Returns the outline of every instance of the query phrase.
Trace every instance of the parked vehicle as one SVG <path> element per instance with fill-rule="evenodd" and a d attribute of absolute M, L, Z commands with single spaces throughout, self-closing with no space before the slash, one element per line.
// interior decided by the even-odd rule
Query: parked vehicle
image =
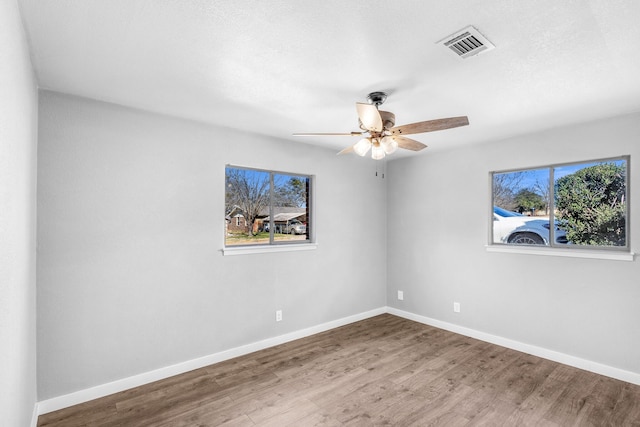
<path fill-rule="evenodd" d="M 306 225 L 301 222 L 298 220 L 292 220 L 285 228 L 285 234 L 306 234 Z"/>
<path fill-rule="evenodd" d="M 550 223 L 548 218 L 543 217 L 527 216 L 498 207 L 494 205 L 493 212 L 493 243 L 517 244 L 534 245 L 549 245 L 549 231 Z M 556 226 L 554 232 L 556 244 L 567 244 L 566 232 Z"/>
<path fill-rule="evenodd" d="M 306 234 L 306 225 L 298 220 L 294 219 L 287 224 L 277 223 L 275 224 L 274 233 L 291 234 L 296 234 L 300 235 L 302 234 Z M 269 222 L 265 222 L 262 229 L 266 232 L 269 232 L 270 226 Z"/>

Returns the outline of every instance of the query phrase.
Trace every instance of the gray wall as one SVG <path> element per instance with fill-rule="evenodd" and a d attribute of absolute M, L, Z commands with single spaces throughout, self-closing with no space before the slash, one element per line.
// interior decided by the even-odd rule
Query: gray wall
<path fill-rule="evenodd" d="M 335 152 L 300 143 L 284 142 L 41 90 L 39 130 L 38 173 L 38 391 L 40 400 L 54 397 L 378 308 L 386 304 L 385 226 L 386 222 L 386 182 L 374 176 L 374 162 L 353 156 L 336 157 Z M 221 255 L 224 235 L 224 164 L 232 164 L 316 175 L 316 208 L 318 248 L 312 251 L 230 256 Z M 275 309 L 283 309 L 284 321 L 275 323 Z"/>
<path fill-rule="evenodd" d="M 0 2 L 0 424 L 8 426 L 26 426 L 30 424 L 36 401 L 36 376 L 35 275 L 36 167 L 37 127 L 37 90 L 33 74 L 27 45 L 17 4 L 14 0 Z"/>
<path fill-rule="evenodd" d="M 633 372 L 640 373 L 640 308 L 640 262 L 629 262 L 499 253 L 488 253 L 485 249 L 488 239 L 490 200 L 489 171 L 601 158 L 631 154 L 631 247 L 637 251 L 640 245 L 640 193 L 636 184 L 640 175 L 637 160 L 640 156 L 640 115 L 636 114 L 577 126 L 568 127 L 479 146 L 470 146 L 446 152 L 431 152 L 421 156 L 390 162 L 388 177 L 388 301 L 391 306 L 413 313 Z M 461 313 L 453 313 L 453 301 L 461 302 Z M 396 290 L 404 290 L 404 301 L 397 301 Z"/>

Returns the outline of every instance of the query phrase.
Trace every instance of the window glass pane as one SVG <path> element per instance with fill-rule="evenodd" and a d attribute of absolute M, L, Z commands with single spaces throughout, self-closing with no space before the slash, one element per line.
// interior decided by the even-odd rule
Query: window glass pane
<path fill-rule="evenodd" d="M 268 215 L 270 195 L 270 172 L 228 167 L 226 171 L 225 214 L 225 245 L 246 245 L 269 244 L 269 233 L 263 229 L 263 218 Z"/>
<path fill-rule="evenodd" d="M 226 189 L 225 194 L 225 246 L 244 245 L 262 245 L 311 242 L 310 217 L 309 205 L 311 186 L 311 177 L 309 176 L 227 166 L 225 170 Z"/>
<path fill-rule="evenodd" d="M 628 248 L 628 157 L 615 158 L 505 172 L 492 172 L 492 188 L 493 210 L 491 244 L 503 244 L 547 245 L 568 248 Z"/>
<path fill-rule="evenodd" d="M 265 219 L 265 224 L 269 227 L 273 224 L 273 235 L 274 241 L 309 241 L 308 213 L 309 187 L 310 182 L 309 177 L 303 176 L 273 173 L 273 205 L 272 209 L 273 221 L 270 216 Z"/>
<path fill-rule="evenodd" d="M 550 199 L 549 168 L 534 169 L 500 173 L 493 173 L 492 180 L 493 213 L 492 230 L 492 243 L 501 244 L 515 244 L 548 245 L 550 236 L 549 223 Z"/>
<path fill-rule="evenodd" d="M 559 166 L 554 168 L 554 197 L 556 218 L 561 228 L 566 230 L 566 237 L 573 245 L 605 247 L 625 247 L 627 240 L 627 161 L 623 159 L 610 160 Z"/>

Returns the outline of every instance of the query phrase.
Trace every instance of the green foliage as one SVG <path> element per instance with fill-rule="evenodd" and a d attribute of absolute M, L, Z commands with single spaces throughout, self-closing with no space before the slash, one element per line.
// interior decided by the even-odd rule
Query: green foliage
<path fill-rule="evenodd" d="M 546 205 L 545 201 L 542 196 L 530 189 L 521 189 L 516 193 L 514 197 L 514 201 L 516 205 L 516 209 L 521 213 L 526 211 L 528 212 L 530 211 L 544 209 Z"/>
<path fill-rule="evenodd" d="M 292 176 L 283 183 L 276 182 L 274 194 L 275 198 L 275 203 L 277 206 L 298 207 L 306 207 L 307 203 L 307 180 L 296 176 Z"/>
<path fill-rule="evenodd" d="M 568 240 L 575 244 L 609 246 L 624 246 L 626 234 L 625 227 L 626 199 L 626 169 L 624 165 L 617 165 L 613 163 L 604 163 L 585 168 L 557 180 L 555 184 L 556 216 L 567 233 Z"/>

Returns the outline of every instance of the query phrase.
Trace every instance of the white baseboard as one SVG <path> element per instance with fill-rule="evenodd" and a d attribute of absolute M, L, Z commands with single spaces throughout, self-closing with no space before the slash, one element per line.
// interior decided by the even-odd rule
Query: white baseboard
<path fill-rule="evenodd" d="M 588 360 L 540 347 L 501 337 L 442 321 L 415 314 L 390 307 L 387 307 L 387 312 L 394 315 L 449 331 L 494 344 L 536 356 L 595 373 L 627 382 L 638 385 L 640 385 L 640 374 L 624 370 Z"/>
<path fill-rule="evenodd" d="M 184 362 L 97 386 L 38 402 L 36 406 L 37 415 L 41 415 L 139 386 L 204 367 L 216 363 L 264 349 L 329 330 L 378 315 L 387 313 L 386 306 L 376 309 L 332 321 L 308 328 L 264 340 Z"/>
<path fill-rule="evenodd" d="M 390 307 L 383 307 L 286 334 L 162 368 L 119 380 L 38 402 L 35 406 L 32 427 L 37 426 L 37 416 L 136 387 L 240 356 L 322 332 L 382 314 L 387 313 L 477 339 L 554 361 L 560 363 L 638 385 L 640 385 L 640 374 L 612 367 L 551 350 L 520 342 L 434 319 Z"/>

